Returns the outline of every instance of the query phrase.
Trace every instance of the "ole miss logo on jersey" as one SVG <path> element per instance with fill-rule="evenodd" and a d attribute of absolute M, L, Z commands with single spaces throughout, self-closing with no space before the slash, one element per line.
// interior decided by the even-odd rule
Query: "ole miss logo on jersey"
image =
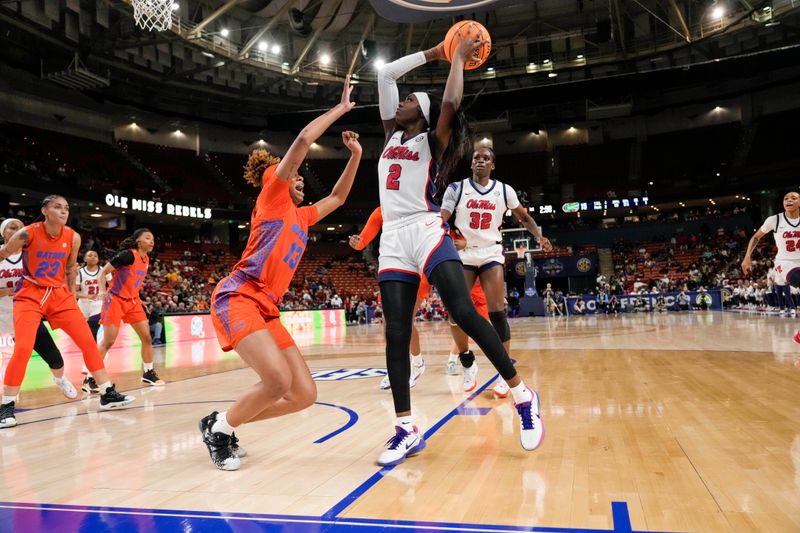
<path fill-rule="evenodd" d="M 482 200 L 470 199 L 465 206 L 469 209 L 492 210 L 496 210 L 496 204 L 488 200 Z"/>
<path fill-rule="evenodd" d="M 419 152 L 412 150 L 405 146 L 388 146 L 382 155 L 382 159 L 419 161 Z"/>

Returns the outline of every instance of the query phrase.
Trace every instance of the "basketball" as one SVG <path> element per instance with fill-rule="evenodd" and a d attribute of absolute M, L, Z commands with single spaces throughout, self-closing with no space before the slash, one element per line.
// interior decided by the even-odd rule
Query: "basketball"
<path fill-rule="evenodd" d="M 448 61 L 452 61 L 452 57 L 457 47 L 461 40 L 461 34 L 463 27 L 472 23 L 473 25 L 469 31 L 468 37 L 475 40 L 480 33 L 482 38 L 488 41 L 473 53 L 473 57 L 465 62 L 465 70 L 473 70 L 481 66 L 487 60 L 491 50 L 491 37 L 489 33 L 483 25 L 475 21 L 469 20 L 465 20 L 457 23 L 450 28 L 447 33 L 444 40 L 444 50 Z"/>

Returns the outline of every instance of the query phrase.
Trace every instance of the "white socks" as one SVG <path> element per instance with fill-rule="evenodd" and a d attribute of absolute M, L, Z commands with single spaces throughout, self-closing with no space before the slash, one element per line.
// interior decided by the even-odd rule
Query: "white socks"
<path fill-rule="evenodd" d="M 2 398 L 2 404 L 7 404 L 16 400 L 16 396 L 9 396 L 3 395 Z"/>
<path fill-rule="evenodd" d="M 457 353 L 450 353 L 448 358 L 448 362 L 454 362 L 458 361 L 458 358 L 459 354 Z"/>
<path fill-rule="evenodd" d="M 101 383 L 98 387 L 101 394 L 105 394 L 109 388 L 113 386 L 112 382 L 108 381 L 108 382 Z"/>
<path fill-rule="evenodd" d="M 143 363 L 144 370 L 145 372 L 151 370 L 153 370 L 154 366 L 155 365 L 151 362 L 152 363 Z"/>
<path fill-rule="evenodd" d="M 216 420 L 211 429 L 212 433 L 216 433 L 220 432 L 230 436 L 234 432 L 234 428 L 228 423 L 226 413 L 228 412 L 222 412 L 217 414 Z"/>
<path fill-rule="evenodd" d="M 406 416 L 397 416 L 397 425 L 401 427 L 408 432 L 413 432 L 414 428 L 414 421 L 413 416 L 410 415 Z"/>
<path fill-rule="evenodd" d="M 516 386 L 510 388 L 515 404 L 519 404 L 532 401 L 533 397 L 532 393 L 522 381 Z"/>

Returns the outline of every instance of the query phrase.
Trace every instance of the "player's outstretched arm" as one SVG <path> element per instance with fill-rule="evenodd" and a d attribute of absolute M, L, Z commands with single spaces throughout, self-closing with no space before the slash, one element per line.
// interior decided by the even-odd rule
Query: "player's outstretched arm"
<path fill-rule="evenodd" d="M 526 229 L 542 247 L 545 252 L 548 252 L 552 250 L 552 244 L 548 239 L 543 236 L 541 230 L 530 215 L 522 205 L 520 205 L 513 209 L 512 212 L 517 219 Z"/>
<path fill-rule="evenodd" d="M 746 251 L 745 256 L 741 264 L 741 267 L 744 275 L 749 275 L 752 271 L 752 259 L 751 257 L 752 253 L 760 241 L 766 234 L 759 229 L 753 236 L 750 240 Z"/>
<path fill-rule="evenodd" d="M 288 180 L 293 176 L 305 158 L 311 145 L 334 123 L 342 116 L 355 107 L 355 102 L 350 101 L 352 89 L 349 76 L 345 80 L 340 103 L 308 124 L 300 133 L 294 141 L 276 169 L 276 174 L 280 180 Z"/>
<path fill-rule="evenodd" d="M 473 25 L 471 23 L 459 29 L 460 41 L 452 57 L 450 70 L 443 95 L 441 109 L 435 130 L 437 155 L 435 159 L 440 160 L 448 146 L 451 138 L 455 117 L 460 107 L 463 95 L 464 64 L 473 53 L 487 42 L 483 37 L 482 31 L 478 33 L 475 39 L 467 39 Z"/>
<path fill-rule="evenodd" d="M 342 174 L 334 186 L 330 194 L 316 203 L 317 213 L 317 221 L 321 220 L 340 206 L 343 205 L 351 189 L 361 158 L 362 152 L 362 148 L 358 140 L 358 134 L 350 131 L 346 131 L 342 133 L 343 144 L 350 150 L 351 156 Z"/>
<path fill-rule="evenodd" d="M 352 248 L 358 251 L 362 250 L 372 242 L 382 228 L 383 219 L 382 218 L 382 211 L 380 207 L 377 207 L 370 215 L 363 230 L 359 235 L 352 235 L 349 239 L 349 243 Z"/>
<path fill-rule="evenodd" d="M 386 139 L 395 131 L 395 115 L 399 105 L 399 94 L 396 81 L 410 71 L 428 62 L 435 60 L 446 60 L 443 41 L 436 46 L 427 50 L 402 57 L 384 66 L 378 73 L 377 80 L 379 99 L 379 108 Z"/>

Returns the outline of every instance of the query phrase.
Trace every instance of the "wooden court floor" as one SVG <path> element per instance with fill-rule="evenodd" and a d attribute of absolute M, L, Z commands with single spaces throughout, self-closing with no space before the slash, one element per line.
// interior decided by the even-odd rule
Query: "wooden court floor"
<path fill-rule="evenodd" d="M 392 398 L 377 388 L 384 368 L 382 326 L 351 326 L 336 343 L 303 347 L 310 367 L 318 377 L 319 402 L 305 412 L 240 428 L 237 433 L 249 454 L 241 470 L 223 473 L 212 466 L 197 429 L 197 420 L 212 410 L 222 410 L 256 377 L 233 356 L 223 356 L 214 342 L 180 343 L 156 350 L 156 359 L 170 363 L 160 371 L 168 386 L 132 391 L 138 399 L 130 410 L 99 414 L 96 398 L 64 402 L 45 381 L 22 394 L 17 428 L 0 430 L 0 531 L 329 531 L 342 530 L 531 531 L 800 532 L 800 349 L 790 339 L 800 320 L 720 313 L 512 319 L 512 353 L 525 380 L 540 391 L 546 436 L 540 449 L 527 453 L 519 446 L 517 417 L 510 400 L 496 400 L 489 392 L 495 373 L 484 356 L 479 356 L 479 392 L 468 396 L 461 393 L 461 377 L 444 375 L 450 332 L 441 324 L 420 324 L 427 370 L 411 394 L 418 422 L 429 437 L 426 451 L 396 467 L 380 469 L 374 462 L 393 427 Z M 129 347 L 111 352 L 109 367 L 122 390 L 138 389 L 138 354 Z M 67 354 L 69 373 L 77 383 L 78 354 Z M 33 359 L 28 373 L 35 376 L 43 362 Z"/>

